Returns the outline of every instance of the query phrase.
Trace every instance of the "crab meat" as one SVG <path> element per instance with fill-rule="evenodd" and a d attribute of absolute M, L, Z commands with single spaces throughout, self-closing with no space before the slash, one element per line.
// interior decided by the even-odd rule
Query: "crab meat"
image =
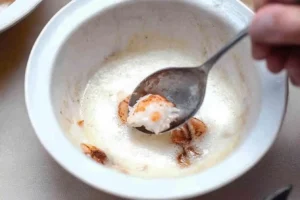
<path fill-rule="evenodd" d="M 190 129 L 191 134 L 196 136 L 198 137 L 202 135 L 207 132 L 207 126 L 200 120 L 196 118 L 194 118 L 190 119 L 187 123 L 189 131 Z"/>
<path fill-rule="evenodd" d="M 175 107 L 175 105 L 162 96 L 158 95 L 149 94 L 139 99 L 133 107 L 129 107 L 129 114 L 127 120 L 128 125 L 134 127 L 139 127 L 144 126 L 148 130 L 153 132 L 157 134 L 166 130 L 170 127 L 171 123 L 176 120 L 179 116 L 179 109 Z"/>
<path fill-rule="evenodd" d="M 190 146 L 189 146 L 185 148 L 185 151 L 189 157 L 198 157 L 202 155 L 203 153 L 201 150 L 200 152 L 195 149 L 194 147 Z"/>
<path fill-rule="evenodd" d="M 180 166 L 182 167 L 186 167 L 190 166 L 191 163 L 185 151 L 181 153 L 177 156 L 177 161 Z"/>
<path fill-rule="evenodd" d="M 189 129 L 188 130 L 188 126 L 189 125 L 185 124 L 179 128 L 177 128 L 171 131 L 171 138 L 172 142 L 176 144 L 183 145 L 189 144 L 192 139 Z"/>
<path fill-rule="evenodd" d="M 183 145 L 190 143 L 190 142 L 192 139 L 192 135 L 198 137 L 202 135 L 207 132 L 207 126 L 200 120 L 196 118 L 192 118 L 186 123 L 182 126 L 171 131 L 171 138 L 172 142 L 176 144 Z"/>

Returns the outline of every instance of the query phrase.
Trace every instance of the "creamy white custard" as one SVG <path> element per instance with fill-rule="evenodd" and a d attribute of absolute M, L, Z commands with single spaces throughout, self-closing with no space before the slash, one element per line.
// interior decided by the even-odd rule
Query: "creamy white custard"
<path fill-rule="evenodd" d="M 148 130 L 156 134 L 158 134 L 170 128 L 170 124 L 174 121 L 179 117 L 180 109 L 176 108 L 174 104 L 168 101 L 164 98 L 157 95 L 149 94 L 140 98 L 133 107 L 129 107 L 129 112 L 127 121 L 127 125 L 131 127 L 139 127 L 144 126 Z"/>
<path fill-rule="evenodd" d="M 87 85 L 83 96 L 81 100 L 81 116 L 85 123 L 83 129 L 87 142 L 91 143 L 102 149 L 113 163 L 125 170 L 131 175 L 150 178 L 165 177 L 173 177 L 182 176 L 198 172 L 210 167 L 222 160 L 231 152 L 238 143 L 243 121 L 244 109 L 242 95 L 235 95 L 235 92 L 231 84 L 221 70 L 214 70 L 210 73 L 206 96 L 202 107 L 196 115 L 196 117 L 202 120 L 208 127 L 208 132 L 202 136 L 192 141 L 194 147 L 200 151 L 202 155 L 193 160 L 189 167 L 183 167 L 179 165 L 176 159 L 178 155 L 182 150 L 179 146 L 172 143 L 170 134 L 152 135 L 143 134 L 134 129 L 129 128 L 119 121 L 117 111 L 118 105 L 126 96 L 130 95 L 133 90 L 140 81 L 153 72 L 165 67 L 174 66 L 192 66 L 200 64 L 202 60 L 187 52 L 179 49 L 167 49 L 157 50 L 153 49 L 145 52 L 132 52 L 126 53 L 122 52 L 108 58 L 104 63 L 100 64 L 98 72 L 92 77 Z"/>

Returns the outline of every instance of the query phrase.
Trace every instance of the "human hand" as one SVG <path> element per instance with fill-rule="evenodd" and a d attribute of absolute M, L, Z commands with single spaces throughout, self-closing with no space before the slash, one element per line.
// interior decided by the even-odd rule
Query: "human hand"
<path fill-rule="evenodd" d="M 254 5 L 257 12 L 251 25 L 249 31 L 252 41 L 252 53 L 254 58 L 259 60 L 262 59 L 266 59 L 267 65 L 270 71 L 277 73 L 284 69 L 286 69 L 293 84 L 300 85 L 300 4 L 297 5 L 292 3 L 297 1 L 300 3 L 300 0 L 254 0 Z"/>

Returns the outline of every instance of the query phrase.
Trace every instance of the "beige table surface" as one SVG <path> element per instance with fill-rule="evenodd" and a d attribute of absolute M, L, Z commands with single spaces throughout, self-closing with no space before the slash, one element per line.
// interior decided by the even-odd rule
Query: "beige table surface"
<path fill-rule="evenodd" d="M 12 28 L 5 32 L 0 34 L 0 200 L 97 200 L 103 199 L 109 200 L 118 198 L 98 191 L 86 185 L 69 174 L 56 163 L 45 151 L 37 139 L 30 124 L 25 107 L 24 96 L 24 88 L 23 83 L 26 64 L 30 51 L 35 40 L 43 27 L 46 23 L 56 11 L 68 2 L 68 0 L 44 0 L 44 2 L 31 14 L 24 20 Z M 296 200 L 300 198 L 300 90 L 290 86 L 290 94 L 287 113 L 280 135 L 275 144 L 263 159 L 251 170 L 243 176 L 229 185 L 212 193 L 195 199 L 204 200 L 259 200 L 265 195 L 280 187 L 290 183 L 296 185 L 290 200 Z"/>

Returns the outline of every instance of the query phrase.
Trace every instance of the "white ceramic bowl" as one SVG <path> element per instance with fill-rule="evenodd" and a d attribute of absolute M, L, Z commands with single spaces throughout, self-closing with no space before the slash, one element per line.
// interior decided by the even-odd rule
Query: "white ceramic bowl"
<path fill-rule="evenodd" d="M 160 199 L 185 198 L 203 194 L 221 187 L 240 176 L 256 164 L 272 145 L 280 128 L 286 107 L 287 95 L 287 79 L 285 74 L 274 75 L 266 70 L 264 63 L 255 63 L 251 58 L 249 40 L 245 40 L 234 49 L 216 67 L 224 70 L 229 78 L 236 82 L 237 92 L 246 89 L 249 95 L 245 100 L 250 105 L 247 113 L 244 117 L 244 125 L 239 146 L 226 159 L 203 172 L 185 177 L 175 178 L 145 179 L 125 175 L 106 168 L 90 160 L 74 147 L 66 136 L 66 124 L 61 120 L 60 111 L 64 100 L 79 98 L 81 93 L 89 79 L 94 73 L 101 62 L 109 55 L 124 48 L 128 43 L 131 36 L 139 32 L 155 32 L 168 37 L 180 38 L 186 41 L 190 47 L 196 50 L 205 47 L 208 55 L 214 52 L 228 39 L 249 23 L 252 16 L 252 12 L 236 0 L 218 0 L 210 1 L 206 0 L 122 1 L 76 0 L 71 2 L 57 13 L 46 26 L 37 40 L 31 53 L 26 72 L 25 89 L 26 102 L 29 116 L 38 137 L 46 149 L 56 161 L 72 174 L 95 188 L 120 196 L 136 199 Z M 76 115 L 78 105 L 75 100 L 68 103 L 69 115 Z"/>
<path fill-rule="evenodd" d="M 13 25 L 26 16 L 37 7 L 37 5 L 43 1 L 41 0 L 15 0 L 11 5 L 0 13 L 0 33 Z"/>

